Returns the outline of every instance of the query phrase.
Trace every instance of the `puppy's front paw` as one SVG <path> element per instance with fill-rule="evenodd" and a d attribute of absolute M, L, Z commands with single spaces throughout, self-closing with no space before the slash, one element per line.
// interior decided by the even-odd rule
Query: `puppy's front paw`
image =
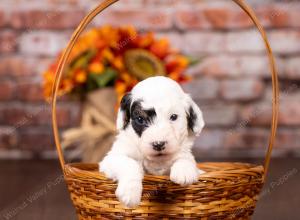
<path fill-rule="evenodd" d="M 139 205 L 141 201 L 142 191 L 142 182 L 134 180 L 132 181 L 121 181 L 123 180 L 119 181 L 118 186 L 116 191 L 116 195 L 121 203 L 125 205 L 126 207 L 133 208 Z"/>
<path fill-rule="evenodd" d="M 171 181 L 178 184 L 183 186 L 190 185 L 198 181 L 198 178 L 201 173 L 200 172 L 196 165 L 188 161 L 182 161 L 178 162 L 175 162 L 171 168 L 170 177 Z"/>
<path fill-rule="evenodd" d="M 99 163 L 99 171 L 105 174 L 106 177 L 115 181 L 116 179 L 114 174 L 113 169 L 110 168 L 109 163 L 105 160 L 103 160 L 103 161 Z"/>

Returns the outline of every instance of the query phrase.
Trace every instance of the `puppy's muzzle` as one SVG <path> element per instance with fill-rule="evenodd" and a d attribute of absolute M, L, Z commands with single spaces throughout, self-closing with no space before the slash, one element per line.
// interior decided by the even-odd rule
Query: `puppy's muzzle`
<path fill-rule="evenodd" d="M 152 145 L 154 150 L 157 151 L 163 151 L 165 148 L 166 143 L 168 142 L 165 141 L 156 141 L 158 142 L 153 142 Z"/>

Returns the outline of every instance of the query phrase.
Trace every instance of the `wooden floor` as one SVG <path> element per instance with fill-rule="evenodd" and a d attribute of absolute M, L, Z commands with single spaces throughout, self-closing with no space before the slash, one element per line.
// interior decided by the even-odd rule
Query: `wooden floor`
<path fill-rule="evenodd" d="M 57 161 L 0 161 L 0 219 L 7 220 L 70 220 L 77 219 L 70 200 L 64 183 L 62 179 L 61 172 Z M 295 220 L 300 219 L 300 159 L 275 159 L 272 161 L 271 172 L 268 179 L 268 183 L 266 184 L 255 214 L 253 220 L 280 220 L 284 219 L 289 220 Z M 247 160 L 242 160 L 245 162 L 251 162 L 255 163 L 259 161 Z"/>

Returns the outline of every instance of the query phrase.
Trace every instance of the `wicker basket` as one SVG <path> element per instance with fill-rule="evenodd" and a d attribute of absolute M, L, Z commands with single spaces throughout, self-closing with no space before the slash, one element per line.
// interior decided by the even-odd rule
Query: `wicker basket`
<path fill-rule="evenodd" d="M 275 137 L 278 116 L 279 96 L 278 82 L 274 58 L 264 30 L 258 20 L 251 8 L 242 0 L 234 0 L 251 18 L 261 34 L 265 44 L 268 53 L 272 75 L 273 91 L 273 102 L 272 123 L 268 148 L 264 165 L 265 166 L 239 163 L 201 163 L 198 167 L 208 172 L 199 177 L 199 182 L 187 187 L 181 187 L 171 182 L 167 176 L 158 176 L 146 175 L 143 182 L 143 192 L 141 205 L 135 209 L 124 208 L 115 197 L 116 183 L 106 179 L 104 175 L 98 172 L 98 165 L 94 164 L 66 164 L 64 159 L 60 142 L 56 113 L 56 104 L 58 88 L 66 62 L 75 43 L 82 32 L 92 19 L 106 8 L 118 0 L 106 0 L 85 17 L 73 35 L 71 40 L 60 61 L 57 71 L 52 97 L 53 127 L 55 140 L 60 161 L 67 185 L 79 219 L 97 220 L 100 219 L 249 219 L 254 211 L 258 196 L 263 186 L 269 166 L 272 148 Z"/>

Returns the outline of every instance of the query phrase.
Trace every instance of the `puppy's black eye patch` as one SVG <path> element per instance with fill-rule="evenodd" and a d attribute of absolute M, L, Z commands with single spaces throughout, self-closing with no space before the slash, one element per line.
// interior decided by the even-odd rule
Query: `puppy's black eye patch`
<path fill-rule="evenodd" d="M 154 108 L 148 109 L 143 109 L 141 103 L 142 102 L 140 99 L 139 101 L 135 101 L 132 105 L 131 112 L 132 126 L 135 131 L 138 135 L 139 136 L 141 136 L 143 132 L 153 121 L 156 116 L 156 112 L 155 112 Z"/>

